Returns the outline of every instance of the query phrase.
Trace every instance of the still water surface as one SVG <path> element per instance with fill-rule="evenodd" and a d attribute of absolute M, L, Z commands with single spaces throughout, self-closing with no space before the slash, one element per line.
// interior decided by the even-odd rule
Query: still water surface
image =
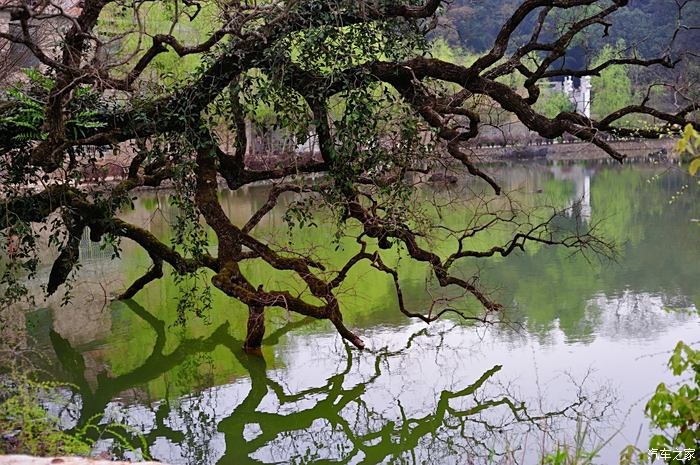
<path fill-rule="evenodd" d="M 696 308 L 700 294 L 700 229 L 693 219 L 700 217 L 695 186 L 673 203 L 668 202 L 687 180 L 681 173 L 646 165 L 615 167 L 605 164 L 550 165 L 528 164 L 495 169 L 503 183 L 526 197 L 546 199 L 546 203 L 564 206 L 577 202 L 584 221 L 600 224 L 601 232 L 620 243 L 618 262 L 587 260 L 565 250 L 539 247 L 516 256 L 480 262 L 481 280 L 491 286 L 513 324 L 483 328 L 448 319 L 429 326 L 409 320 L 399 313 L 389 280 L 365 270 L 357 273 L 355 287 L 345 298 L 346 323 L 360 334 L 370 349 L 362 353 L 348 348 L 325 322 L 309 321 L 279 310 L 268 312 L 268 329 L 262 358 L 241 352 L 246 310 L 214 291 L 214 310 L 202 319 L 192 319 L 185 328 L 175 325 L 178 289 L 170 276 L 150 285 L 132 301 L 103 305 L 98 296 L 78 295 L 70 307 L 42 309 L 31 316 L 30 333 L 51 361 L 54 376 L 80 387 L 76 402 L 60 413 L 69 428 L 95 417 L 131 424 L 144 434 L 153 458 L 174 464 L 325 463 L 535 463 L 541 449 L 554 450 L 558 441 L 573 442 L 577 430 L 587 429 L 586 446 L 604 443 L 600 463 L 616 463 L 620 449 L 629 443 L 646 444 L 643 404 L 660 381 L 673 381 L 664 364 L 677 341 L 697 342 L 700 326 Z M 86 240 L 81 255 L 87 260 L 78 281 L 122 289 L 148 267 L 147 256 L 125 242 L 121 260 L 113 260 Z M 167 239 L 173 214 L 165 193 L 143 193 L 125 218 L 149 227 L 153 233 Z M 281 208 L 269 217 L 258 233 L 329 248 L 332 227 L 324 224 L 289 236 Z M 243 221 L 266 200 L 264 186 L 222 196 L 232 220 Z M 417 308 L 425 302 L 426 268 L 407 264 L 402 269 L 402 285 L 410 303 Z M 285 278 L 267 269 L 249 269 L 258 282 L 283 282 Z"/>

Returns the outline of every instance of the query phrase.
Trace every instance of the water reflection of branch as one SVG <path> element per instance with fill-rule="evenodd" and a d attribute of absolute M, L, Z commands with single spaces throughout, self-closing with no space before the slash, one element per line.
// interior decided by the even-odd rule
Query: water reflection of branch
<path fill-rule="evenodd" d="M 155 339 L 153 349 L 142 365 L 127 373 L 114 377 L 102 372 L 97 375 L 97 385 L 93 390 L 86 378 L 84 359 L 81 354 L 70 346 L 69 342 L 53 330 L 50 333 L 50 339 L 61 364 L 71 377 L 70 381 L 80 388 L 84 404 L 81 418 L 85 419 L 95 414 L 115 396 L 128 389 L 155 379 L 184 361 L 191 354 L 202 352 L 210 352 L 220 344 L 222 339 L 228 335 L 229 326 L 228 322 L 221 324 L 208 338 L 199 338 L 185 339 L 173 350 L 169 354 L 164 353 L 166 338 L 165 323 L 155 317 L 132 300 L 126 303 L 133 312 L 151 326 L 155 333 Z"/>
<path fill-rule="evenodd" d="M 410 411 L 423 405 L 404 405 L 396 398 L 397 415 L 385 409 L 392 405 L 383 404 L 379 410 L 371 405 L 372 397 L 368 392 L 378 381 L 391 358 L 405 356 L 417 337 L 429 335 L 425 329 L 413 334 L 401 348 L 362 354 L 355 353 L 345 344 L 344 364 L 322 384 L 293 392 L 271 377 L 265 359 L 243 352 L 243 342 L 231 336 L 227 322 L 221 325 L 208 337 L 183 339 L 171 353 L 163 354 L 167 336 L 164 323 L 133 302 L 128 302 L 132 311 L 151 326 L 155 335 L 153 350 L 139 367 L 119 376 L 99 375 L 96 387 L 92 390 L 85 376 L 85 361 L 57 332 L 50 335 L 60 361 L 82 393 L 82 407 L 78 425 L 97 414 L 104 414 L 108 404 L 119 393 L 157 378 L 185 361 L 189 356 L 211 352 L 218 347 L 225 347 L 249 374 L 250 386 L 243 400 L 222 420 L 218 404 L 201 406 L 213 398 L 202 395 L 189 397 L 174 407 L 167 400 L 153 405 L 155 419 L 145 437 L 151 445 L 159 438 L 167 438 L 173 445 L 180 444 L 188 463 L 212 463 L 216 460 L 211 441 L 218 431 L 224 435 L 226 447 L 218 463 L 297 463 L 310 460 L 331 463 L 378 463 L 390 458 L 399 460 L 408 454 L 414 457 L 429 454 L 431 458 L 461 456 L 468 463 L 475 458 L 502 453 L 493 449 L 505 431 L 520 423 L 529 428 L 541 420 L 564 414 L 580 404 L 575 403 L 562 410 L 539 415 L 530 415 L 524 403 L 517 402 L 507 395 L 489 396 L 484 391 L 502 367 L 496 364 L 464 389 L 440 391 L 435 407 L 430 412 L 417 414 Z M 274 343 L 290 331 L 312 321 L 308 319 L 287 324 L 271 334 L 268 342 Z M 353 380 L 362 367 L 353 365 L 363 358 L 370 358 L 369 372 L 359 380 Z M 250 428 L 260 431 L 252 438 Z M 299 404 L 312 401 L 310 408 Z M 172 421 L 175 412 L 180 421 Z M 276 409 L 270 410 L 270 400 Z"/>
<path fill-rule="evenodd" d="M 466 388 L 457 391 L 443 390 L 433 411 L 423 416 L 409 416 L 399 400 L 400 418 L 389 418 L 369 406 L 363 396 L 381 374 L 381 367 L 388 358 L 404 354 L 414 341 L 415 333 L 402 349 L 392 351 L 384 350 L 374 354 L 373 372 L 367 380 L 345 387 L 348 381 L 347 376 L 352 372 L 354 356 L 346 345 L 346 364 L 343 370 L 327 379 L 325 385 L 306 389 L 296 393 L 286 393 L 278 383 L 270 379 L 264 372 L 264 361 L 257 359 L 251 372 L 251 388 L 246 398 L 217 429 L 226 435 L 226 454 L 218 463 L 267 463 L 264 458 L 253 458 L 267 452 L 268 461 L 278 461 L 282 455 L 285 461 L 296 462 L 313 459 L 315 463 L 358 463 L 380 463 L 388 458 L 399 459 L 404 455 L 435 449 L 431 453 L 447 454 L 467 451 L 473 458 L 497 454 L 487 443 L 510 426 L 521 423 L 533 426 L 537 421 L 563 414 L 581 405 L 582 400 L 561 410 L 540 415 L 530 415 L 525 405 L 505 396 L 481 401 L 476 395 L 502 367 L 497 365 L 488 370 Z M 508 421 L 495 422 L 484 413 L 505 406 L 512 415 Z M 310 398 L 315 401 L 312 407 L 283 414 L 286 406 Z M 308 456 L 309 450 L 330 449 L 331 444 L 339 448 L 329 453 L 334 459 L 322 460 L 321 454 Z M 477 405 L 466 409 L 451 407 L 451 401 L 464 401 L 470 399 Z M 264 406 L 269 394 L 273 394 L 278 407 L 277 412 L 270 412 Z M 260 432 L 254 439 L 246 440 L 245 429 L 254 424 Z M 458 431 L 463 441 L 459 445 L 450 438 L 449 430 Z M 339 434 L 348 445 L 341 453 L 340 449 Z M 317 395 L 325 396 L 318 401 Z M 475 431 L 469 424 L 477 426 Z"/>

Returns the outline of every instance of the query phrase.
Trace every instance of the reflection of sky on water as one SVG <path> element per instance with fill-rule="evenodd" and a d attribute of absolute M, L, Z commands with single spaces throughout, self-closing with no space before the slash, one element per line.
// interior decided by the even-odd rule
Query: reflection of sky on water
<path fill-rule="evenodd" d="M 597 295 L 587 304 L 587 316 L 594 320 L 590 325 L 595 327 L 595 333 L 593 337 L 603 337 L 618 340 L 628 340 L 632 343 L 654 342 L 660 335 L 668 331 L 672 333 L 679 324 L 697 322 L 697 310 L 687 297 L 671 297 L 659 294 L 637 293 L 630 291 L 625 291 L 622 295 L 616 296 Z"/>
<path fill-rule="evenodd" d="M 472 329 L 445 322 L 434 324 L 426 332 L 420 323 L 400 328 L 378 328 L 365 335 L 370 351 L 400 351 L 382 362 L 381 373 L 373 382 L 375 354 L 353 354 L 353 363 L 342 383 L 343 389 L 350 390 L 362 383 L 367 383 L 357 399 L 363 408 L 352 402 L 340 412 L 357 436 L 378 431 L 392 421 L 400 425 L 405 418 L 424 418 L 434 413 L 442 391 L 453 391 L 468 386 L 496 364 L 504 365 L 502 371 L 490 380 L 478 397 L 457 399 L 449 404 L 456 409 L 468 409 L 478 405 L 478 399 L 496 398 L 506 390 L 516 399 L 527 401 L 532 405 L 544 401 L 539 409 L 553 411 L 576 401 L 580 388 L 598 408 L 615 397 L 616 405 L 605 413 L 605 421 L 593 424 L 601 436 L 607 438 L 623 423 L 627 424 L 605 450 L 603 463 L 613 463 L 622 447 L 636 441 L 639 425 L 644 423 L 640 401 L 648 397 L 658 383 L 669 378 L 665 369 L 666 351 L 671 350 L 679 339 L 691 340 L 697 336 L 698 320 L 690 315 L 665 312 L 663 299 L 658 296 L 627 293 L 617 298 L 600 297 L 587 304 L 605 308 L 597 336 L 591 341 L 571 341 L 555 326 L 546 342 L 525 334 L 518 337 L 504 338 L 502 332 L 487 330 L 479 334 Z M 194 457 L 214 463 L 224 456 L 227 447 L 225 434 L 216 426 L 229 417 L 246 398 L 251 388 L 248 380 L 243 379 L 234 383 L 210 388 L 193 395 L 171 401 L 165 425 L 186 435 L 186 440 L 179 442 L 158 436 L 150 450 L 155 458 L 175 464 L 192 463 Z M 271 389 L 267 391 L 254 411 L 276 415 L 286 415 L 311 410 L 326 398 L 327 391 L 319 388 L 347 367 L 347 351 L 334 335 L 291 334 L 282 356 L 285 368 L 269 371 L 267 376 L 291 395 L 306 391 L 310 393 L 283 404 Z M 315 460 L 355 456 L 349 463 L 363 463 L 364 452 L 355 450 L 340 426 L 318 417 L 309 424 L 300 424 L 300 431 L 284 432 L 262 444 L 249 456 L 263 463 L 304 463 L 302 459 L 310 450 Z M 106 409 L 109 419 L 127 422 L 147 434 L 157 427 L 153 411 L 159 406 L 123 405 L 112 403 Z M 459 463 L 460 456 L 473 445 L 459 445 L 459 438 L 454 438 L 450 446 L 454 453 L 440 456 L 441 463 Z M 635 314 L 645 323 L 636 331 L 620 334 L 614 330 L 623 318 L 636 322 Z M 243 427 L 243 440 L 252 441 L 261 435 L 259 423 L 249 423 Z M 429 440 L 413 452 L 418 456 L 433 457 L 436 445 Z M 516 442 L 518 434 L 530 434 L 533 438 L 542 433 L 507 427 L 509 439 Z M 495 422 L 508 416 L 508 410 L 500 408 L 484 415 Z M 560 420 L 559 427 L 573 424 L 574 420 Z M 415 333 L 410 350 L 402 350 Z M 652 330 L 671 326 L 673 330 Z"/>

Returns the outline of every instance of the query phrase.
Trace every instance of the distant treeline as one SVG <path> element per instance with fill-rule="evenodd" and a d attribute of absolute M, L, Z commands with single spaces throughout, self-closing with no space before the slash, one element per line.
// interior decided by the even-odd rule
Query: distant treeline
<path fill-rule="evenodd" d="M 628 6 L 611 16 L 612 24 L 605 37 L 603 25 L 592 28 L 577 38 L 577 44 L 586 49 L 591 57 L 606 44 L 615 44 L 623 38 L 627 44 L 636 45 L 639 52 L 647 56 L 663 55 L 672 38 L 678 19 L 678 7 L 675 0 L 631 0 Z M 443 19 L 443 27 L 440 32 L 452 45 L 463 47 L 475 52 L 481 52 L 490 48 L 502 25 L 522 2 L 522 0 L 454 0 Z M 680 32 L 673 43 L 673 50 L 700 52 L 700 30 L 695 29 L 700 23 L 700 1 L 691 1 L 686 3 L 682 11 L 682 24 L 690 27 Z M 529 39 L 537 18 L 537 14 L 531 14 L 522 24 L 518 32 L 523 41 Z M 571 18 L 566 18 L 566 13 L 560 11 L 556 18 L 562 24 Z M 516 44 L 519 37 L 516 33 Z"/>

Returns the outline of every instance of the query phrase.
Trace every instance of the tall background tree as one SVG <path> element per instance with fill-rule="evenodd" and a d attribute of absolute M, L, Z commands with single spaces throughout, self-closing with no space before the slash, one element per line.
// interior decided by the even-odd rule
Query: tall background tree
<path fill-rule="evenodd" d="M 247 348 L 258 349 L 264 334 L 264 312 L 273 307 L 332 322 L 340 335 L 361 349 L 365 343 L 345 325 L 338 296 L 360 262 L 392 277 L 400 312 L 428 323 L 449 312 L 477 322 L 490 322 L 500 307 L 479 284 L 478 276 L 461 276 L 458 263 L 512 254 L 529 244 L 558 245 L 585 252 L 609 253 L 611 245 L 595 235 L 595 226 L 563 224 L 561 211 L 518 204 L 478 162 L 470 147 L 494 111 L 506 114 L 545 139 L 568 135 L 594 145 L 621 163 L 625 158 L 608 141 L 617 136 L 658 137 L 698 123 L 691 82 L 675 79 L 674 68 L 697 57 L 674 46 L 696 28 L 684 20 L 692 5 L 674 1 L 677 19 L 664 32 L 668 45 L 642 54 L 636 44 L 610 58 L 573 70 L 566 65 L 566 51 L 583 40 L 617 41 L 615 19 L 629 8 L 627 1 L 563 0 L 504 3 L 493 16 L 501 23 L 472 58 L 440 51 L 430 44 L 448 5 L 441 1 L 217 1 L 175 0 L 170 2 L 87 0 L 79 3 L 7 0 L 0 8 L 11 24 L 0 38 L 30 51 L 39 65 L 7 85 L 0 108 L 0 175 L 2 179 L 0 225 L 7 247 L 2 280 L 4 306 L 29 297 L 25 282 L 34 276 L 43 256 L 52 259 L 46 294 L 68 289 L 80 261 L 80 241 L 84 234 L 118 249 L 122 238 L 136 243 L 150 254 L 152 267 L 119 296 L 127 300 L 169 270 L 183 289 L 179 307 L 182 320 L 211 306 L 211 292 L 221 292 L 249 306 Z M 567 110 L 545 115 L 537 111 L 542 85 L 552 78 L 598 76 L 617 66 L 655 70 L 658 76 L 636 102 L 592 119 Z M 255 231 L 260 222 L 283 199 L 292 197 L 287 216 L 293 226 L 307 227 L 317 214 L 337 225 L 336 238 L 352 238 L 354 249 L 339 256 L 305 247 L 277 243 Z M 170 188 L 170 202 L 179 209 L 169 244 L 142 226 L 121 219 L 137 190 L 145 186 Z M 428 267 L 435 285 L 460 298 L 438 299 L 427 309 L 415 309 L 403 299 L 399 269 L 391 249 Z M 470 203 L 419 202 L 424 193 L 416 187 L 431 168 L 457 164 L 470 190 Z M 245 221 L 231 221 L 217 196 L 222 187 L 234 191 L 260 180 L 271 182 L 268 200 Z M 256 282 L 247 271 L 252 262 L 286 274 L 294 286 Z M 257 149 L 260 136 L 282 134 L 289 156 Z M 441 225 L 441 208 L 464 208 L 464 224 Z M 651 91 L 662 83 L 675 105 L 663 108 L 652 106 Z M 124 174 L 107 177 L 107 161 L 124 163 Z M 654 122 L 639 129 L 620 124 L 636 116 Z M 460 20 L 478 24 L 463 5 Z M 303 174 L 326 173 L 319 182 Z M 57 254 L 45 254 L 44 240 Z"/>
<path fill-rule="evenodd" d="M 595 90 L 591 104 L 591 110 L 594 115 L 607 115 L 619 109 L 626 107 L 632 103 L 632 83 L 627 73 L 627 68 L 623 65 L 612 66 L 600 72 L 600 75 L 592 78 L 592 86 Z M 595 59 L 592 66 L 596 66 L 610 60 L 614 60 L 618 54 L 612 46 L 606 45 Z M 618 49 L 624 49 L 624 44 L 618 44 Z"/>

